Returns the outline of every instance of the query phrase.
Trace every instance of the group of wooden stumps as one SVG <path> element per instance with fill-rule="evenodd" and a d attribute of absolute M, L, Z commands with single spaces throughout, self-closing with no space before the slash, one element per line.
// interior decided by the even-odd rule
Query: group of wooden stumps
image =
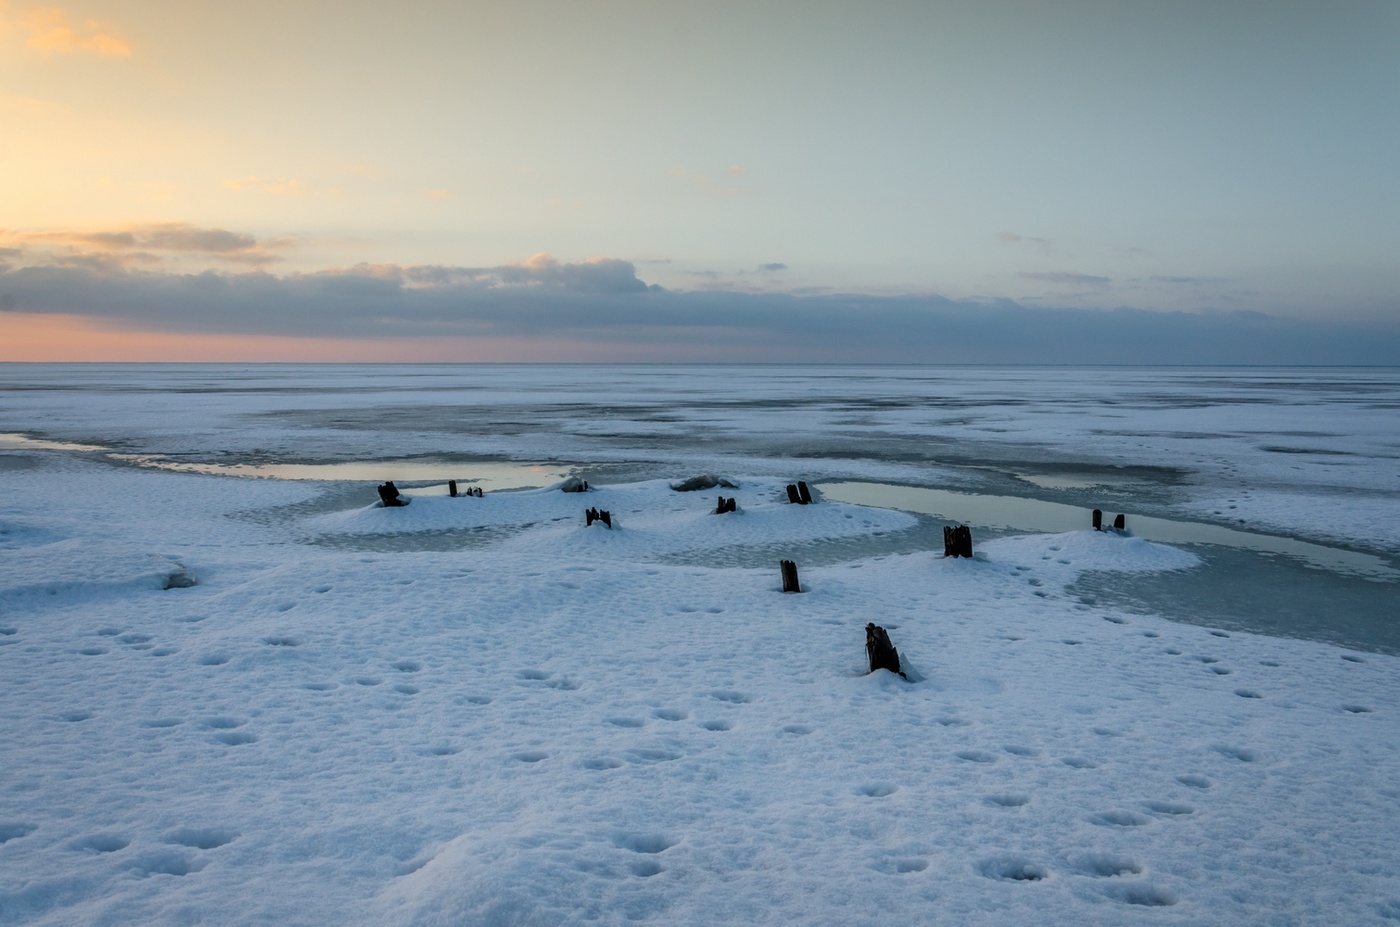
<path fill-rule="evenodd" d="M 902 671 L 898 652 L 890 640 L 886 629 L 872 622 L 866 624 L 866 648 L 870 673 L 885 669 L 908 680 L 908 676 Z M 945 549 L 944 557 L 973 558 L 970 528 L 965 525 L 943 527 Z M 802 591 L 795 562 L 790 560 L 780 560 L 780 571 L 784 593 L 798 593 Z M 792 504 L 809 505 L 814 501 L 809 488 L 803 480 L 786 486 L 787 500 Z M 384 507 L 399 507 L 407 504 L 391 480 L 378 486 L 378 493 Z M 585 511 L 586 527 L 598 522 L 611 529 L 613 524 L 610 512 L 591 507 Z M 737 513 L 737 497 L 719 496 L 714 514 Z M 560 488 L 565 492 L 587 492 L 589 488 L 587 481 L 571 478 Z M 1103 511 L 1094 508 L 1091 515 L 1093 531 L 1103 531 Z M 1122 532 L 1126 526 L 1125 515 L 1119 513 L 1114 520 L 1111 528 Z M 460 496 L 456 480 L 448 480 L 449 495 L 454 498 Z M 481 498 L 483 493 L 479 486 L 466 489 L 465 496 Z"/>

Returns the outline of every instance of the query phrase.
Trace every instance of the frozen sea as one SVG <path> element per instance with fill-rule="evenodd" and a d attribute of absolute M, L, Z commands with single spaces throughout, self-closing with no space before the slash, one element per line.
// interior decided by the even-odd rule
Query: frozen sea
<path fill-rule="evenodd" d="M 887 924 L 1385 924 L 1400 918 L 1400 369 L 1219 369 L 822 367 L 54 365 L 0 366 L 0 924 Z M 864 624 L 887 627 L 911 678 L 865 673 Z M 977 556 L 943 559 L 942 526 L 969 524 Z M 374 485 L 393 478 L 412 504 L 380 508 Z M 713 473 L 738 487 L 676 492 L 673 483 Z M 1090 531 L 1090 509 L 1127 517 L 1125 533 Z M 798 563 L 803 592 L 782 593 L 778 560 Z M 784 486 L 802 479 L 816 503 L 789 505 Z M 586 507 L 610 510 L 615 527 L 585 526 Z M 446 480 L 484 490 L 481 498 L 449 498 Z M 717 494 L 737 497 L 738 513 L 713 515 Z M 569 476 L 589 481 L 586 495 L 558 491 Z"/>

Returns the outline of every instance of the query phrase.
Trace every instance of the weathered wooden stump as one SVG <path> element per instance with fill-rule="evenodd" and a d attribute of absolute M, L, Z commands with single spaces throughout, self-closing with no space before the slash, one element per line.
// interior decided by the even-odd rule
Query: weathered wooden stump
<path fill-rule="evenodd" d="M 780 567 L 784 593 L 801 593 L 796 563 L 789 560 L 781 560 Z"/>
<path fill-rule="evenodd" d="M 737 497 L 727 498 L 719 495 L 717 507 L 714 513 L 719 514 L 731 513 L 737 511 Z"/>
<path fill-rule="evenodd" d="M 1094 509 L 1092 512 L 1092 525 L 1094 531 L 1102 531 L 1102 519 L 1103 515 L 1102 511 L 1098 509 Z"/>
<path fill-rule="evenodd" d="M 800 481 L 796 484 L 799 494 L 799 498 L 802 505 L 811 504 L 813 500 L 809 488 L 805 482 Z"/>
<path fill-rule="evenodd" d="M 610 514 L 608 511 L 589 508 L 586 512 L 586 526 L 590 526 L 596 521 L 603 523 L 610 529 L 613 527 Z"/>
<path fill-rule="evenodd" d="M 1115 529 L 1120 531 L 1125 530 L 1125 515 L 1120 513 L 1115 518 L 1113 525 Z"/>
<path fill-rule="evenodd" d="M 483 497 L 483 490 L 479 487 L 475 487 L 469 494 L 479 498 Z"/>
<path fill-rule="evenodd" d="M 973 558 L 970 528 L 964 525 L 958 526 L 944 526 L 945 557 L 960 557 Z"/>
<path fill-rule="evenodd" d="M 869 662 L 869 673 L 883 669 L 904 676 L 901 670 L 898 652 L 891 642 L 885 629 L 870 622 L 866 626 L 866 646 Z"/>
<path fill-rule="evenodd" d="M 793 484 L 788 484 L 786 488 L 788 499 L 791 504 L 803 504 L 797 486 Z"/>
<path fill-rule="evenodd" d="M 448 485 L 449 493 L 450 497 L 455 498 L 458 496 L 458 487 L 455 480 L 449 480 Z"/>
<path fill-rule="evenodd" d="M 384 507 L 400 507 L 408 504 L 399 497 L 399 492 L 392 480 L 378 486 L 377 490 Z"/>

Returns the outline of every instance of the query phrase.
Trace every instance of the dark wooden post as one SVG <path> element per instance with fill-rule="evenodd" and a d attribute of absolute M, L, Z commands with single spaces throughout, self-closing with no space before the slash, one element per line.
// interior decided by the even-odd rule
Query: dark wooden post
<path fill-rule="evenodd" d="M 866 628 L 867 639 L 866 645 L 869 662 L 870 672 L 885 669 L 903 676 L 897 650 L 892 644 L 885 629 L 873 623 L 867 623 Z"/>
<path fill-rule="evenodd" d="M 1115 529 L 1120 531 L 1125 530 L 1125 516 L 1120 513 L 1115 518 L 1113 525 Z"/>
<path fill-rule="evenodd" d="M 805 505 L 813 502 L 812 497 L 806 482 L 800 481 L 797 484 L 800 502 Z"/>
<path fill-rule="evenodd" d="M 798 490 L 796 486 L 792 484 L 788 484 L 786 490 L 789 502 L 793 504 L 801 504 L 801 498 Z"/>
<path fill-rule="evenodd" d="M 737 498 L 733 497 L 727 498 L 719 495 L 716 511 L 715 509 L 716 514 L 732 513 L 737 511 Z"/>
<path fill-rule="evenodd" d="M 780 562 L 780 570 L 782 578 L 784 593 L 801 593 L 796 563 L 787 559 Z"/>
<path fill-rule="evenodd" d="M 406 504 L 403 500 L 399 498 L 399 493 L 395 485 L 391 480 L 378 486 L 377 490 L 384 507 L 400 507 Z"/>
<path fill-rule="evenodd" d="M 598 519 L 598 511 L 594 508 L 590 508 L 585 511 L 586 522 L 586 526 L 591 526 L 594 521 Z"/>
<path fill-rule="evenodd" d="M 945 557 L 972 557 L 972 541 L 969 527 L 963 525 L 959 526 L 944 526 Z"/>
<path fill-rule="evenodd" d="M 449 493 L 450 497 L 455 498 L 458 496 L 458 488 L 455 480 L 449 480 L 448 485 Z"/>
<path fill-rule="evenodd" d="M 607 510 L 599 510 L 597 518 L 610 529 L 613 527 L 610 514 Z"/>
<path fill-rule="evenodd" d="M 1102 520 L 1103 514 L 1100 509 L 1094 509 L 1092 512 L 1092 525 L 1094 531 L 1102 531 Z"/>

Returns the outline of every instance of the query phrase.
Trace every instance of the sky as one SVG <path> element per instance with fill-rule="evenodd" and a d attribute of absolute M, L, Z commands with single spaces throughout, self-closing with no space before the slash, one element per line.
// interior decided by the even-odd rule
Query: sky
<path fill-rule="evenodd" d="M 95 0 L 54 7 L 0 0 L 0 360 L 609 361 L 1400 364 L 1400 1 L 1126 3 L 1024 0 L 961 2 L 402 2 Z"/>

